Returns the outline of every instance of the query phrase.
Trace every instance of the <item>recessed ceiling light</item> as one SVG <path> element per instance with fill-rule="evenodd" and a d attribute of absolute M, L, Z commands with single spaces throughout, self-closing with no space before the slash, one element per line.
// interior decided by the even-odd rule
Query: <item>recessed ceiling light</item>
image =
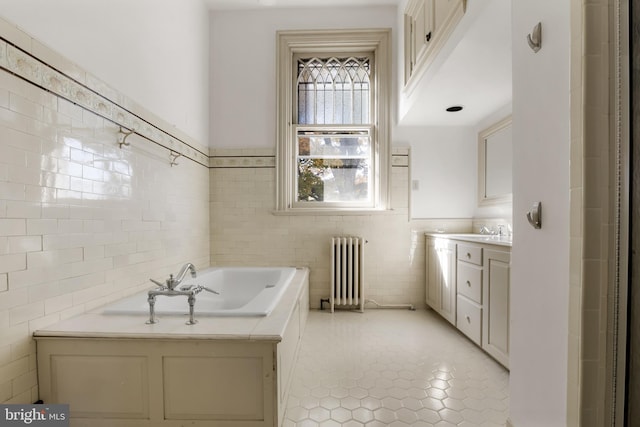
<path fill-rule="evenodd" d="M 462 110 L 463 108 L 462 106 L 456 105 L 446 108 L 447 113 L 448 112 L 458 112 Z"/>

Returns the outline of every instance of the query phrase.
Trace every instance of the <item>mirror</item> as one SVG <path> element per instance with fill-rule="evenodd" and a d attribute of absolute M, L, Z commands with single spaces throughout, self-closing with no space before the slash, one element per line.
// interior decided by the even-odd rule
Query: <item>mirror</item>
<path fill-rule="evenodd" d="M 509 116 L 480 132 L 478 136 L 478 205 L 488 205 L 512 202 L 512 137 L 511 116 Z"/>

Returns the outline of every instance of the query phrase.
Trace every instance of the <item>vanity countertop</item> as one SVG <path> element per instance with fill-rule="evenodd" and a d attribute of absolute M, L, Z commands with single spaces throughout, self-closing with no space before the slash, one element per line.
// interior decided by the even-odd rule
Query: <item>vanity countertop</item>
<path fill-rule="evenodd" d="M 424 234 L 433 237 L 439 237 L 454 240 L 494 245 L 512 247 L 512 236 L 504 236 L 483 234 L 471 233 L 440 233 L 428 232 Z"/>

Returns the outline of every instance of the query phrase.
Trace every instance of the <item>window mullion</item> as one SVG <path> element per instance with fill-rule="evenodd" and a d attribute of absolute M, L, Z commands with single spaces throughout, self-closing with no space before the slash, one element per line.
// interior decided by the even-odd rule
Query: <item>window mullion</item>
<path fill-rule="evenodd" d="M 313 104 L 312 102 L 313 110 L 313 123 L 317 123 L 317 83 L 316 79 L 313 79 Z"/>

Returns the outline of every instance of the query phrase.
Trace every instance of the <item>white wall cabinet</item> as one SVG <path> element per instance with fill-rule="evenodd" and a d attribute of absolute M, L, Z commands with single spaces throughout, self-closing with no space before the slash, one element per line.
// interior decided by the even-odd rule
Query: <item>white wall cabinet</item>
<path fill-rule="evenodd" d="M 409 0 L 404 15 L 404 42 L 405 50 L 404 54 L 405 82 L 405 88 L 409 90 L 420 78 L 455 27 L 464 14 L 466 7 L 466 0 Z"/>
<path fill-rule="evenodd" d="M 440 236 L 427 235 L 427 281 L 426 286 L 427 304 L 456 327 L 470 339 L 504 366 L 509 368 L 510 274 L 510 246 L 487 243 L 479 243 L 480 240 L 470 241 Z"/>
<path fill-rule="evenodd" d="M 413 72 L 417 63 L 427 54 L 428 47 L 430 46 L 433 35 L 434 18 L 433 14 L 434 10 L 433 4 L 434 0 L 417 0 L 409 2 L 405 14 L 405 83 L 407 83 Z"/>
<path fill-rule="evenodd" d="M 456 278 L 456 244 L 447 239 L 427 237 L 427 253 L 426 258 L 427 272 L 426 303 L 444 318 L 454 325 L 456 324 L 456 288 L 455 284 Z"/>

